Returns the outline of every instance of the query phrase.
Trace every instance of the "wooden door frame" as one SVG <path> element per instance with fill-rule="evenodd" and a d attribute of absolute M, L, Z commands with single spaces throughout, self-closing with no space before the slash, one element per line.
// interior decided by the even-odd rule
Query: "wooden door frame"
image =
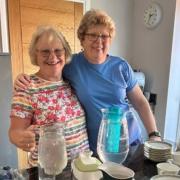
<path fill-rule="evenodd" d="M 8 34 L 7 18 L 7 4 L 6 0 L 0 0 L 0 53 L 9 53 L 9 49 Z"/>
<path fill-rule="evenodd" d="M 22 48 L 22 44 L 21 33 L 18 32 L 21 32 L 21 25 L 20 8 L 20 1 L 18 0 L 8 0 L 7 3 L 8 10 L 9 28 L 9 35 L 10 47 L 11 53 L 10 51 L 11 59 L 11 63 L 13 68 L 12 69 L 12 77 L 13 81 L 17 76 L 18 74 L 23 72 L 23 65 L 22 52 L 23 52 Z M 19 42 L 19 46 L 18 47 L 16 42 Z M 12 24 L 11 22 L 17 22 Z M 16 16 L 13 15 L 16 14 Z M 15 25 L 16 27 L 13 26 Z M 12 53 L 15 52 L 17 53 Z M 17 8 L 14 8 L 15 7 Z"/>
<path fill-rule="evenodd" d="M 84 15 L 86 11 L 90 10 L 91 6 L 90 0 L 65 0 L 68 1 L 80 3 L 83 3 L 83 13 Z"/>

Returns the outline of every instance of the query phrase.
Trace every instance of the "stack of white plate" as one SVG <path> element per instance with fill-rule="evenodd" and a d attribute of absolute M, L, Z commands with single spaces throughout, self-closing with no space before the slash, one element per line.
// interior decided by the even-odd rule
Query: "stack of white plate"
<path fill-rule="evenodd" d="M 144 156 L 153 161 L 157 162 L 161 162 L 166 161 L 171 158 L 172 146 L 171 144 L 165 142 L 155 141 L 146 141 L 144 144 Z"/>

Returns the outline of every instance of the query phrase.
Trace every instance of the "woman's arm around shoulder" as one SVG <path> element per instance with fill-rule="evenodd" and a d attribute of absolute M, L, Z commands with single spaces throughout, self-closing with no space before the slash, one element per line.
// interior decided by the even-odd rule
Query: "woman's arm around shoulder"
<path fill-rule="evenodd" d="M 14 82 L 14 90 L 20 89 L 24 90 L 27 89 L 28 86 L 30 82 L 30 76 L 26 74 L 22 74 L 24 73 L 20 74 L 19 74 L 16 78 Z"/>

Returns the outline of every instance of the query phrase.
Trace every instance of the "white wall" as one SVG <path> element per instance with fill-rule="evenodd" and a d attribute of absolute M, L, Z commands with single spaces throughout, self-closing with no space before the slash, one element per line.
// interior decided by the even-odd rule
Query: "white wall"
<path fill-rule="evenodd" d="M 11 102 L 12 88 L 12 78 L 11 65 L 10 56 L 0 54 L 0 167 L 5 166 L 16 167 L 17 169 L 17 156 L 16 147 L 9 142 L 8 133 L 8 131 L 10 123 L 10 117 L 9 119 Z"/>
<path fill-rule="evenodd" d="M 106 10 L 109 15 L 115 20 L 117 29 L 117 35 L 114 42 L 110 53 L 124 57 L 132 66 L 134 68 L 142 70 L 146 76 L 146 83 L 145 90 L 150 91 L 157 94 L 157 104 L 155 108 L 155 114 L 157 121 L 157 125 L 163 135 L 164 129 L 166 109 L 167 94 L 169 75 L 171 55 L 172 39 L 173 34 L 174 14 L 175 10 L 176 0 L 154 0 L 161 5 L 163 12 L 163 17 L 161 22 L 157 28 L 150 30 L 145 27 L 143 23 L 143 12 L 145 8 L 151 0 L 113 0 L 113 4 L 111 0 L 91 0 L 91 8 L 98 8 Z"/>
<path fill-rule="evenodd" d="M 151 30 L 146 28 L 143 23 L 143 13 L 144 9 L 148 4 L 151 0 L 135 0 L 134 7 L 134 16 L 133 46 L 133 57 L 132 64 L 135 68 L 140 69 L 145 73 L 147 79 L 145 89 L 146 90 L 151 92 L 157 94 L 157 104 L 155 108 L 155 115 L 157 120 L 157 124 L 159 128 L 162 133 L 164 132 L 164 126 L 166 109 L 167 95 L 168 84 L 170 67 L 171 53 L 173 30 L 174 19 L 175 5 L 176 1 L 174 0 L 168 1 L 170 0 L 156 0 L 162 8 L 163 12 L 163 17 L 161 22 L 157 28 Z"/>

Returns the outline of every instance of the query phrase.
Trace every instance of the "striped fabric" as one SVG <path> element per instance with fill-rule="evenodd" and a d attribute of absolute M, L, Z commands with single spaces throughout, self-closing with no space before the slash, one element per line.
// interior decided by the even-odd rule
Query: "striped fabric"
<path fill-rule="evenodd" d="M 42 79 L 35 75 L 31 75 L 30 78 L 31 79 L 29 88 L 23 91 L 21 90 L 14 94 L 13 98 L 12 105 L 11 117 L 15 116 L 25 119 L 31 119 L 31 124 L 39 125 L 39 126 L 44 124 L 51 123 L 55 122 L 64 123 L 64 128 L 68 159 L 76 156 L 80 152 L 90 148 L 89 147 L 86 129 L 85 115 L 83 110 L 80 104 L 70 86 L 67 82 L 62 81 L 56 82 L 52 82 Z M 37 166 L 37 145 L 33 153 L 29 153 L 29 162 L 31 166 Z"/>

